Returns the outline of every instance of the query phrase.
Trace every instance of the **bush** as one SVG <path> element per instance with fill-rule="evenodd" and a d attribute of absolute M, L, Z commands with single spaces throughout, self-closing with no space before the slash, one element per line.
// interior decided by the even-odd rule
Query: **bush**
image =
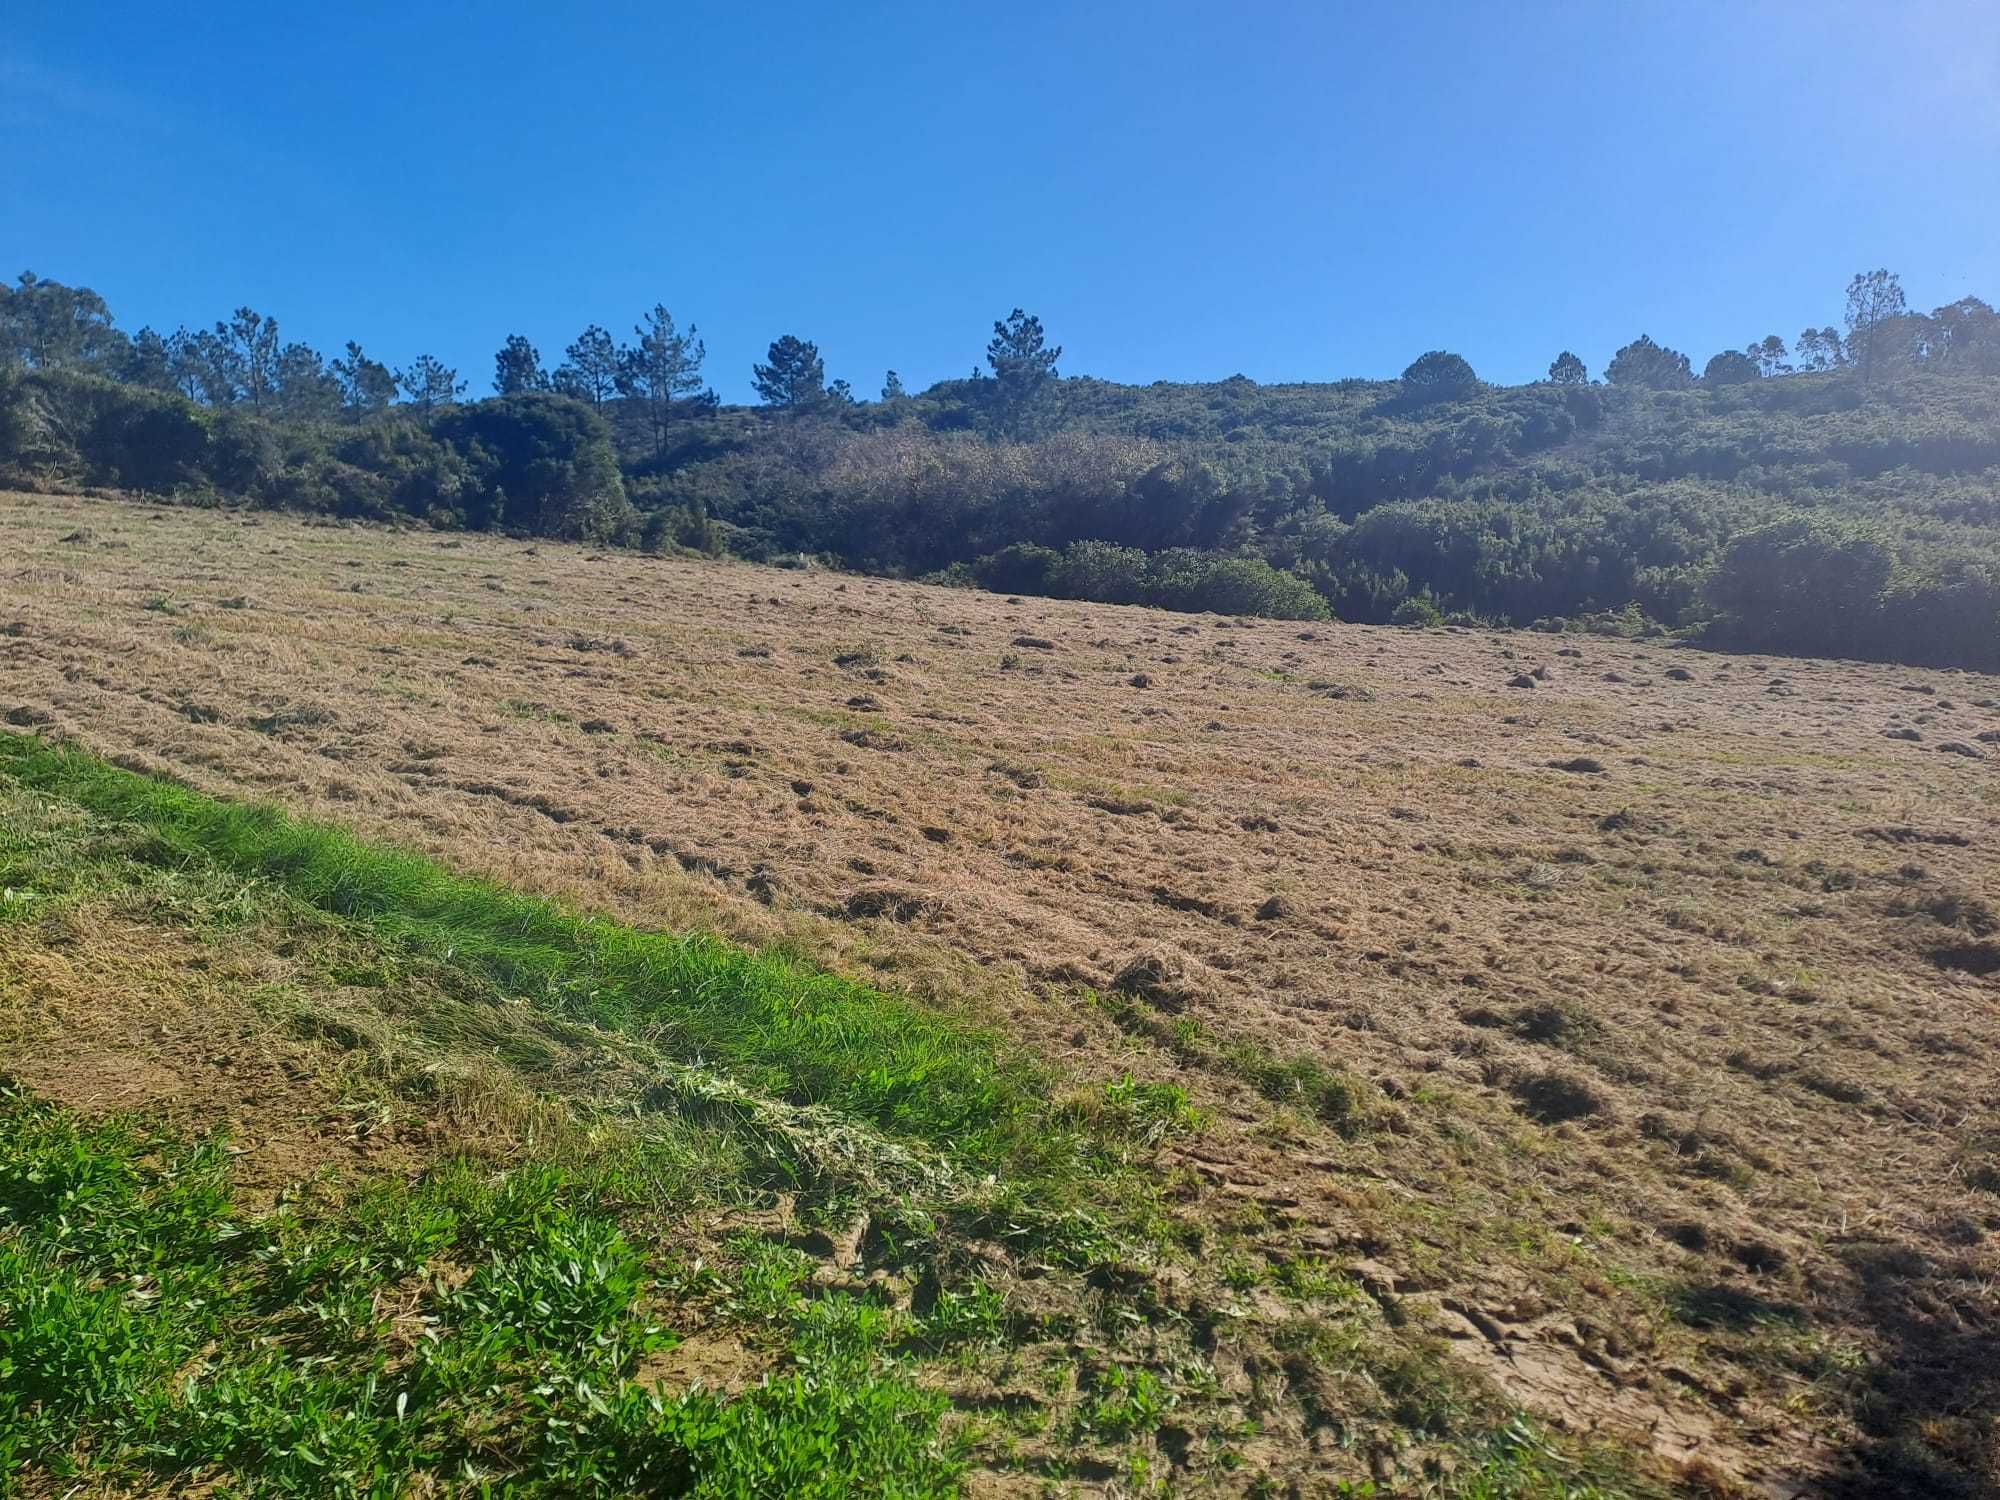
<path fill-rule="evenodd" d="M 1305 580 L 1275 568 L 1261 558 L 1219 556 L 1190 549 L 1177 549 L 1156 555 L 1149 564 L 1149 602 L 1168 609 L 1284 619 L 1323 620 L 1332 618 L 1328 603 Z"/>
<path fill-rule="evenodd" d="M 1035 544 L 1018 544 L 933 576 L 947 582 L 969 581 L 993 591 L 1116 603 L 1139 603 L 1172 610 L 1290 619 L 1324 620 L 1333 617 L 1327 602 L 1303 577 L 1277 569 L 1261 558 L 1228 556 L 1189 548 L 1171 549 L 1149 556 L 1141 551 L 1101 542 L 1079 542 L 1061 553 Z"/>
<path fill-rule="evenodd" d="M 1060 577 L 1062 595 L 1070 598 L 1120 604 L 1137 604 L 1147 597 L 1147 557 L 1142 549 L 1099 541 L 1079 541 L 1064 550 Z"/>
<path fill-rule="evenodd" d="M 499 527 L 535 534 L 598 541 L 615 540 L 633 528 L 637 521 L 625 494 L 607 426 L 591 407 L 570 397 L 538 392 L 517 394 L 450 408 L 436 422 L 433 433 L 465 456 L 475 481 L 464 509 L 468 524 L 480 529 Z"/>
<path fill-rule="evenodd" d="M 228 493 L 267 500 L 266 487 L 280 469 L 283 456 L 280 435 L 271 425 L 247 411 L 232 408 L 216 415 L 213 440 L 206 463 L 207 477 L 220 489 Z"/>
<path fill-rule="evenodd" d="M 1748 530 L 1727 545 L 1708 584 L 1707 597 L 1720 616 L 1712 631 L 1720 638 L 1765 649 L 1859 656 L 1876 632 L 1881 597 L 1895 567 L 1894 551 L 1877 529 L 1801 515 Z"/>
<path fill-rule="evenodd" d="M 710 557 L 722 556 L 726 549 L 724 530 L 717 522 L 690 506 L 669 506 L 645 512 L 638 526 L 638 543 L 645 551 L 656 553 L 677 549 L 697 552 Z"/>
<path fill-rule="evenodd" d="M 0 461 L 32 473 L 155 493 L 166 493 L 201 482 L 213 459 L 208 416 L 182 397 L 72 371 L 51 369 L 13 376 L 0 386 Z"/>
<path fill-rule="evenodd" d="M 1025 543 L 1011 546 L 977 560 L 972 567 L 973 575 L 982 587 L 998 593 L 1049 596 L 1058 595 L 1063 561 L 1061 554 L 1048 547 Z"/>
<path fill-rule="evenodd" d="M 1643 333 L 1638 339 L 1618 350 L 1606 369 L 1606 379 L 1615 385 L 1640 387 L 1663 391 L 1681 389 L 1692 383 L 1691 363 L 1686 355 L 1656 343 Z"/>
<path fill-rule="evenodd" d="M 1763 378 L 1758 364 L 1741 352 L 1731 350 L 1717 353 L 1708 362 L 1703 371 L 1702 380 L 1711 385 L 1745 384 Z"/>

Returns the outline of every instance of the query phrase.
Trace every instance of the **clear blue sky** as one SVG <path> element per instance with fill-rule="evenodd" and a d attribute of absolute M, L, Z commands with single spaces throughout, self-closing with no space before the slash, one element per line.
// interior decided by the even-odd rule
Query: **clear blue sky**
<path fill-rule="evenodd" d="M 748 398 L 748 366 L 783 331 L 817 340 L 833 374 L 870 396 L 893 365 L 912 389 L 971 369 L 996 316 L 1025 305 L 1067 349 L 1063 370 L 1123 380 L 1386 376 L 1434 345 L 1462 351 L 1488 379 L 1531 379 L 1565 346 L 1599 370 L 1614 347 L 1644 330 L 1694 356 L 1838 318 L 1850 274 L 1886 264 L 1924 309 L 1972 291 L 2000 300 L 2000 6 L 1989 0 L 1496 4 L 1065 3 L 1039 4 L 247 5 L 17 5 L 0 40 L 0 266 L 95 286 L 127 327 L 209 323 L 246 302 L 330 353 L 352 336 L 393 364 L 432 350 L 484 389 L 502 336 L 523 331 L 549 362 L 591 320 L 622 336 L 655 300 L 701 327 L 724 399 Z"/>

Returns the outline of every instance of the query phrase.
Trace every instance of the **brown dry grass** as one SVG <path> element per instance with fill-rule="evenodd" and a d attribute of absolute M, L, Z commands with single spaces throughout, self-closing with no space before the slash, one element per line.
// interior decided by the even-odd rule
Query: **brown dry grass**
<path fill-rule="evenodd" d="M 707 926 L 972 1009 L 1086 1074 L 1179 1077 L 1221 1114 L 1187 1162 L 1207 1182 L 1218 1253 L 1325 1256 L 1434 1323 L 1511 1391 L 1557 1417 L 1764 1485 L 1859 1455 L 1879 1477 L 1914 1453 L 1994 1477 L 2000 985 L 2000 743 L 2000 680 L 1891 667 L 1712 655 L 1598 638 L 1286 625 L 954 592 L 897 583 L 68 498 L 0 496 L 0 714 L 222 794 L 267 796 L 490 875 L 651 924 Z M 1365 1079 L 1362 1129 L 1345 1137 L 1251 1089 L 1224 1055 L 1238 1041 Z M 1142 995 L 1127 1008 L 1089 1002 L 1124 976 Z"/>

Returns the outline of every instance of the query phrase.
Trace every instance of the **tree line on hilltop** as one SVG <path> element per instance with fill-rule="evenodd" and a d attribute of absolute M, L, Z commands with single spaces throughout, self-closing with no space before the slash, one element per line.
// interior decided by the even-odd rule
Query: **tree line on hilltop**
<path fill-rule="evenodd" d="M 890 370 L 876 399 L 860 399 L 808 338 L 783 334 L 751 371 L 757 407 L 725 406 L 706 383 L 704 341 L 657 304 L 623 341 L 592 323 L 551 364 L 519 333 L 495 351 L 492 398 L 468 401 L 462 374 L 428 353 L 393 369 L 352 341 L 330 359 L 248 307 L 204 329 L 124 333 L 95 292 L 27 274 L 0 290 L 0 478 L 23 484 L 80 484 L 327 513 L 788 561 L 817 557 L 876 571 L 1038 594 L 1246 614 L 1421 624 L 1455 621 L 1695 632 L 1715 644 L 2000 669 L 2000 315 L 1976 297 L 1915 313 L 1895 275 L 1878 269 L 1849 283 L 1842 325 L 1759 336 L 1702 364 L 1644 334 L 1617 350 L 1598 381 L 1573 351 L 1559 354 L 1540 383 L 1489 386 L 1458 353 L 1424 352 L 1393 381 L 1120 385 L 1059 372 L 1063 352 L 1024 309 L 994 323 L 983 367 L 912 394 Z"/>

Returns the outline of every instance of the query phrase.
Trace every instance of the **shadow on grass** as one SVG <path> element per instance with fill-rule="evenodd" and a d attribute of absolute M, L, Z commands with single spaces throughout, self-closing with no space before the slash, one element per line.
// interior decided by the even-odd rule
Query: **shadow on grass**
<path fill-rule="evenodd" d="M 1990 1289 L 1990 1273 L 1969 1261 L 1941 1260 L 1905 1245 L 1878 1243 L 1848 1247 L 1841 1256 L 1856 1278 L 1858 1311 L 1874 1325 L 1883 1340 L 1883 1353 L 1860 1400 L 1857 1415 L 1863 1435 L 1851 1451 L 1848 1470 L 1830 1489 L 1841 1500 L 1896 1495 L 1939 1497 L 1943 1500 L 1987 1500 L 2000 1494 L 2000 1305 Z"/>
<path fill-rule="evenodd" d="M 1670 1299 L 1672 1310 L 1679 1321 L 1697 1329 L 1742 1332 L 1771 1323 L 1796 1325 L 1804 1323 L 1804 1312 L 1797 1305 L 1765 1297 L 1737 1286 L 1714 1282 L 1689 1283 L 1676 1291 Z"/>

